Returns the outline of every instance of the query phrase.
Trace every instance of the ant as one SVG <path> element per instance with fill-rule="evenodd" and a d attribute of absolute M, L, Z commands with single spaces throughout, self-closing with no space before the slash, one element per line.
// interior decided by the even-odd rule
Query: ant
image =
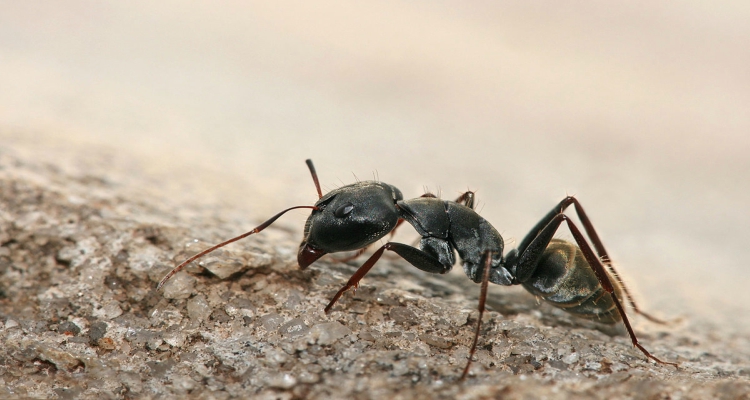
<path fill-rule="evenodd" d="M 419 248 L 396 242 L 387 242 L 374 252 L 335 295 L 325 308 L 327 314 L 345 291 L 357 286 L 386 250 L 393 251 L 416 268 L 430 273 L 445 274 L 451 270 L 456 261 L 455 252 L 461 257 L 465 274 L 481 286 L 478 309 L 479 314 L 471 350 L 460 380 L 467 376 L 477 345 L 489 282 L 506 286 L 521 284 L 527 291 L 576 316 L 610 324 L 622 321 L 633 344 L 647 357 L 659 363 L 678 367 L 678 363 L 666 362 L 654 356 L 640 344 L 631 326 L 621 301 L 624 296 L 635 312 L 655 322 L 664 323 L 638 309 L 613 267 L 609 257 L 590 220 L 576 198 L 569 196 L 562 200 L 533 227 L 516 248 L 503 255 L 504 240 L 491 224 L 474 211 L 474 192 L 468 191 L 454 201 L 443 200 L 429 193 L 417 198 L 404 200 L 401 191 L 392 185 L 376 181 L 363 181 L 343 186 L 323 195 L 313 163 L 306 160 L 320 199 L 312 206 L 296 206 L 283 210 L 251 231 L 211 247 L 189 258 L 169 272 L 158 285 L 158 290 L 175 274 L 195 260 L 219 248 L 263 230 L 288 211 L 303 208 L 313 209 L 304 226 L 304 237 L 298 250 L 298 264 L 303 270 L 326 254 L 347 251 L 357 251 L 356 258 L 370 245 L 391 233 L 405 220 L 422 236 Z M 577 226 L 564 212 L 572 204 L 596 252 L 591 247 Z M 566 223 L 576 244 L 552 237 L 562 223 Z"/>

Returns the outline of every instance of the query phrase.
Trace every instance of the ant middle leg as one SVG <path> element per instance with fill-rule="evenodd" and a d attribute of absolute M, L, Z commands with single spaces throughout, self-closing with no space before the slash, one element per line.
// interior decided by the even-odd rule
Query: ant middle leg
<path fill-rule="evenodd" d="M 484 254 L 484 266 L 482 275 L 481 286 L 478 309 L 479 314 L 475 333 L 467 362 L 460 379 L 461 380 L 465 379 L 469 371 L 472 360 L 475 353 L 481 326 L 483 314 L 485 310 L 485 306 L 487 295 L 490 272 L 493 252 L 487 250 Z"/>

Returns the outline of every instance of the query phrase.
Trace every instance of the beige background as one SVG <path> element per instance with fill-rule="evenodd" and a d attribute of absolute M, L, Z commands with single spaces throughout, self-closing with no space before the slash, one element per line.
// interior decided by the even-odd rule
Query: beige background
<path fill-rule="evenodd" d="M 134 190 L 163 191 L 173 201 L 212 207 L 224 215 L 240 214 L 257 221 L 286 206 L 313 202 L 316 195 L 302 160 L 311 156 L 327 189 L 375 174 L 412 197 L 421 194 L 425 186 L 450 198 L 468 187 L 478 191 L 481 212 L 507 238 L 519 238 L 566 193 L 578 195 L 644 307 L 658 315 L 704 321 L 731 336 L 747 337 L 750 326 L 750 251 L 750 157 L 750 6 L 746 1 L 606 4 L 595 2 L 474 2 L 467 4 L 422 1 L 365 3 L 307 2 L 213 2 L 194 5 L 179 1 L 103 3 L 101 2 L 2 2 L 0 16 L 0 139 L 17 152 L 43 149 L 61 154 L 59 162 L 86 162 L 86 158 L 112 158 L 111 171 L 95 171 L 114 180 L 132 180 Z M 302 214 L 285 222 L 301 230 Z"/>

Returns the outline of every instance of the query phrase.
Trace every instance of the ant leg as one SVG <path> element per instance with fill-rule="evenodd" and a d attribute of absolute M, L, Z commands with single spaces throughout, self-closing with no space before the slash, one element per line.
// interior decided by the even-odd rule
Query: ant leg
<path fill-rule="evenodd" d="M 620 314 L 634 346 L 641 350 L 645 355 L 658 363 L 671 365 L 678 367 L 678 363 L 666 362 L 661 360 L 649 353 L 639 342 L 630 324 L 624 309 L 616 295 L 613 285 L 605 269 L 600 260 L 594 253 L 580 231 L 576 226 L 568 217 L 562 214 L 578 245 L 587 261 L 594 271 L 601 285 L 611 296 Z"/>
<path fill-rule="evenodd" d="M 562 222 L 566 222 L 585 258 L 603 289 L 609 293 L 619 313 L 634 346 L 641 350 L 643 354 L 659 363 L 677 366 L 677 364 L 660 360 L 647 351 L 639 342 L 631 326 L 628 318 L 605 268 L 580 231 L 567 215 L 558 213 L 527 246 L 525 250 L 515 259 L 512 264 L 506 267 L 515 268 L 520 281 L 522 282 L 534 272 L 544 251 Z"/>
<path fill-rule="evenodd" d="M 157 287 L 157 291 L 174 275 L 183 269 L 187 265 L 193 261 L 217 249 L 261 231 L 269 226 L 285 213 L 291 210 L 303 208 L 309 208 L 315 210 L 319 208 L 313 206 L 295 206 L 282 211 L 252 230 L 243 234 L 213 246 L 191 257 L 180 264 L 168 273 L 160 282 Z"/>
<path fill-rule="evenodd" d="M 462 204 L 467 207 L 473 209 L 474 209 L 475 197 L 475 192 L 473 191 L 468 190 L 460 195 L 455 201 L 457 203 Z"/>
<path fill-rule="evenodd" d="M 563 202 L 568 202 L 573 204 L 576 212 L 583 226 L 586 233 L 589 237 L 602 263 L 619 283 L 627 300 L 634 312 L 643 316 L 654 323 L 666 324 L 668 322 L 652 316 L 639 308 L 636 304 L 632 295 L 623 281 L 615 269 L 607 252 L 593 225 L 584 210 L 579 201 L 572 196 L 568 196 Z"/>
<path fill-rule="evenodd" d="M 343 294 L 349 289 L 357 286 L 359 282 L 369 271 L 379 259 L 385 250 L 393 251 L 399 255 L 412 265 L 426 272 L 442 274 L 447 273 L 452 268 L 452 264 L 446 265 L 442 264 L 437 258 L 421 250 L 404 244 L 393 242 L 388 242 L 375 252 L 355 273 L 349 280 L 336 294 L 325 308 L 325 313 L 329 313 L 334 305 Z"/>
<path fill-rule="evenodd" d="M 619 283 L 625 296 L 633 311 L 643 316 L 653 322 L 663 324 L 667 323 L 666 321 L 659 319 L 643 311 L 637 306 L 631 293 L 616 271 L 608 254 L 591 221 L 587 215 L 579 201 L 574 196 L 568 196 L 561 201 L 546 215 L 531 230 L 518 246 L 518 254 L 523 253 L 529 245 L 539 234 L 558 214 L 562 214 L 570 205 L 574 205 L 574 209 L 594 247 L 602 263 Z"/>
<path fill-rule="evenodd" d="M 485 308 L 491 265 L 493 251 L 485 251 L 484 256 L 485 260 L 482 278 L 478 309 L 479 313 L 476 330 L 467 363 L 464 369 L 460 380 L 464 380 L 469 371 L 473 356 L 475 352 L 481 327 L 482 319 Z"/>

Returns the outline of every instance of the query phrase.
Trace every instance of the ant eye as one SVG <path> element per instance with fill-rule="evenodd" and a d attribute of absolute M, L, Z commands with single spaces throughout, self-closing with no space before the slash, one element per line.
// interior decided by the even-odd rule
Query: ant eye
<path fill-rule="evenodd" d="M 345 203 L 339 207 L 335 210 L 334 215 L 338 218 L 343 218 L 350 214 L 354 207 L 351 203 Z"/>

